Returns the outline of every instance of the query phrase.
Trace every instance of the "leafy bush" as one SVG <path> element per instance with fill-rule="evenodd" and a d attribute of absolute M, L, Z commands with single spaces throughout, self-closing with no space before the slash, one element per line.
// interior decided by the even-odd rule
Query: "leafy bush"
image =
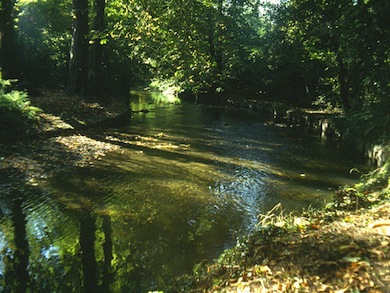
<path fill-rule="evenodd" d="M 13 90 L 8 91 L 12 83 L 8 80 L 2 80 L 0 77 L 0 122 L 2 134 L 15 134 L 28 133 L 36 129 L 39 118 L 40 109 L 31 105 L 30 101 L 26 92 Z"/>

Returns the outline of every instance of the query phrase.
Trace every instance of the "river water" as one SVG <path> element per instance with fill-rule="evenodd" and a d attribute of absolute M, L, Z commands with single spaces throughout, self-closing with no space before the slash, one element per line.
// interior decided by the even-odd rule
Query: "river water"
<path fill-rule="evenodd" d="M 4 278 L 19 280 L 29 279 L 28 287 L 35 292 L 81 292 L 85 291 L 118 292 L 146 292 L 160 289 L 182 274 L 191 272 L 194 264 L 215 258 L 225 249 L 234 245 L 237 237 L 250 231 L 256 224 L 258 213 L 264 213 L 279 203 L 288 211 L 299 211 L 310 206 L 321 206 L 340 185 L 357 181 L 348 171 L 363 164 L 355 152 L 340 147 L 337 142 L 328 141 L 286 125 L 270 124 L 261 115 L 247 111 L 183 104 L 173 98 L 164 102 L 161 96 L 133 95 L 132 107 L 135 112 L 130 124 L 118 130 L 103 133 L 104 141 L 119 145 L 121 150 L 110 153 L 90 166 L 76 169 L 72 174 L 66 173 L 41 181 L 24 202 L 14 201 L 11 208 L 3 207 L 0 236 L 0 248 L 2 255 L 0 262 L 0 287 L 4 289 L 13 285 L 4 283 Z M 12 276 L 7 271 L 18 272 Z"/>

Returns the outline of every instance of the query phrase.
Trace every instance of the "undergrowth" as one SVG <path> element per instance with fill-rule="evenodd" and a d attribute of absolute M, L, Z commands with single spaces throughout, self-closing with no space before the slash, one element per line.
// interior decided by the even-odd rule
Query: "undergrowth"
<path fill-rule="evenodd" d="M 11 81 L 7 80 L 2 80 L 0 77 L 0 115 L 1 135 L 7 135 L 24 134 L 32 132 L 37 128 L 39 119 L 39 114 L 42 110 L 36 107 L 32 106 L 27 93 L 22 91 L 11 90 Z"/>
<path fill-rule="evenodd" d="M 352 211 L 370 207 L 382 201 L 390 199 L 390 159 L 387 159 L 384 165 L 367 174 L 363 175 L 361 182 L 352 186 L 347 186 L 339 190 L 336 194 L 333 201 L 326 207 L 334 210 L 334 208 Z"/>

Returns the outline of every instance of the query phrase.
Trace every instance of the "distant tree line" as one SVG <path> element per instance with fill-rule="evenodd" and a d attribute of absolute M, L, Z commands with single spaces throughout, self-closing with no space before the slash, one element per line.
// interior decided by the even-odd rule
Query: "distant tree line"
<path fill-rule="evenodd" d="M 17 78 L 45 86 L 65 86 L 73 93 L 101 100 L 104 93 L 124 93 L 129 87 L 146 86 L 153 80 L 154 84 L 168 82 L 187 94 L 226 95 L 245 95 L 257 98 L 285 100 L 304 105 L 316 104 L 325 107 L 338 107 L 347 114 L 342 121 L 346 134 L 354 135 L 358 134 L 367 139 L 384 140 L 388 135 L 386 129 L 390 129 L 389 69 L 390 27 L 388 16 L 390 12 L 390 0 L 283 0 L 276 6 L 259 0 L 116 0 L 105 3 L 105 0 L 65 0 L 60 2 L 52 0 L 2 0 L 0 14 L 0 62 L 3 78 Z"/>

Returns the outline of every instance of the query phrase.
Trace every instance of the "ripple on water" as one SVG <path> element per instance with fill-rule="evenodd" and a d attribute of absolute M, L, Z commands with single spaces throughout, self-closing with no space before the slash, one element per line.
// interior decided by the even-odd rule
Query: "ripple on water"
<path fill-rule="evenodd" d="M 260 117 L 247 112 L 239 114 L 227 110 L 183 105 L 170 105 L 164 108 L 151 107 L 149 113 L 135 116 L 127 128 L 102 134 L 101 139 L 117 146 L 116 151 L 109 153 L 91 166 L 77 168 L 73 174 L 66 173 L 50 178 L 43 178 L 22 197 L 21 208 L 25 217 L 30 250 L 30 268 L 38 287 L 58 290 L 58 285 L 82 287 L 81 240 L 90 229 L 93 244 L 89 249 L 94 252 L 97 265 L 103 272 L 106 239 L 111 240 L 113 252 L 112 283 L 117 288 L 136 288 L 140 291 L 158 290 L 164 282 L 168 282 L 184 272 L 191 272 L 194 264 L 206 259 L 212 260 L 225 248 L 233 244 L 240 231 L 246 232 L 256 224 L 258 214 L 271 209 L 280 202 L 286 210 L 298 210 L 313 204 L 320 204 L 341 183 L 354 181 L 347 171 L 360 163 L 348 153 L 337 147 L 304 135 L 293 129 L 275 127 L 263 124 Z M 4 228 L 0 237 L 0 246 L 12 241 L 11 196 L 3 196 L 1 203 L 4 216 L 1 223 Z M 0 261 L 0 272 L 6 264 Z"/>

